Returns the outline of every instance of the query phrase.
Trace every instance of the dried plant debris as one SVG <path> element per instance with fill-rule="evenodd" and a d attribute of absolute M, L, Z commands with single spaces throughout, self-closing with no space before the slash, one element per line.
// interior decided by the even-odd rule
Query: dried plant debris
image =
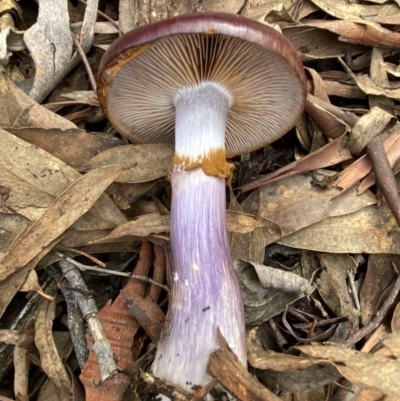
<path fill-rule="evenodd" d="M 40 0 L 36 2 L 0 1 L 0 400 L 151 400 L 162 394 L 177 400 L 200 400 L 210 393 L 215 400 L 226 400 L 226 391 L 239 400 L 395 401 L 399 399 L 400 355 L 400 230 L 399 168 L 400 144 L 399 106 L 400 98 L 400 1 L 293 0 L 157 1 Z M 98 69 L 103 52 L 121 33 L 184 13 L 225 12 L 253 19 L 280 31 L 293 44 L 305 66 L 308 94 L 305 109 L 295 128 L 275 144 L 231 160 L 236 167 L 229 183 L 227 221 L 230 248 L 241 290 L 246 322 L 248 368 L 240 364 L 220 332 L 219 345 L 209 360 L 210 383 L 190 393 L 150 374 L 156 346 L 168 329 L 170 288 L 174 281 L 169 250 L 171 215 L 170 169 L 175 147 L 169 144 L 132 144 L 104 118 L 96 92 Z"/>

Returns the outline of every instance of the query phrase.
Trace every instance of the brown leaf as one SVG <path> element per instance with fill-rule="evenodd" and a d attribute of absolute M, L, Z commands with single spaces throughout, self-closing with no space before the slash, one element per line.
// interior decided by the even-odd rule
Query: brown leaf
<path fill-rule="evenodd" d="M 286 391 L 295 393 L 309 391 L 327 385 L 333 381 L 337 381 L 341 376 L 335 367 L 328 364 L 323 364 L 317 363 L 304 357 L 275 352 L 271 350 L 267 350 L 261 345 L 261 341 L 265 339 L 265 333 L 260 333 L 260 328 L 253 328 L 247 335 L 247 343 L 248 360 L 251 366 L 258 369 L 257 374 L 272 389 L 279 391 Z"/>
<path fill-rule="evenodd" d="M 263 235 L 261 229 L 256 227 L 257 223 L 253 216 L 253 223 L 249 219 L 251 215 L 249 214 L 244 214 L 230 186 L 230 201 L 229 208 L 227 212 L 227 220 L 230 251 L 231 251 L 232 260 L 238 259 L 251 260 L 257 263 L 262 263 L 264 259 L 265 248 Z M 239 233 L 234 231 L 230 226 L 230 221 L 234 217 L 240 217 L 242 214 L 246 216 L 247 226 L 249 227 L 254 226 L 254 232 Z"/>
<path fill-rule="evenodd" d="M 360 20 L 358 18 L 356 22 L 345 20 L 313 20 L 301 26 L 324 29 L 328 30 L 338 35 L 340 41 L 367 46 L 375 46 L 385 48 L 392 48 L 396 49 L 400 48 L 400 33 L 391 31 L 387 29 L 383 28 L 379 25 L 365 20 Z"/>
<path fill-rule="evenodd" d="M 337 164 L 352 158 L 349 150 L 343 147 L 342 143 L 343 137 L 340 137 L 297 161 L 292 162 L 285 166 L 252 182 L 237 187 L 244 192 L 257 188 L 268 183 L 268 184 L 298 174 L 311 171 L 317 169 L 323 168 Z"/>
<path fill-rule="evenodd" d="M 354 261 L 349 255 L 343 254 L 329 254 L 321 253 L 317 255 L 321 266 L 323 268 L 316 283 L 319 294 L 332 311 L 339 317 L 346 317 L 349 321 L 342 324 L 341 334 L 345 336 L 340 340 L 346 340 L 358 327 L 358 321 L 359 313 L 355 308 L 349 293 L 347 282 L 348 272 L 353 270 L 354 265 Z"/>
<path fill-rule="evenodd" d="M 135 220 L 127 222 L 121 225 L 114 230 L 107 236 L 96 241 L 93 243 L 98 243 L 107 242 L 127 236 L 146 237 L 152 234 L 158 234 L 162 233 L 169 232 L 170 226 L 170 215 L 161 215 L 158 213 L 153 213 L 151 214 L 147 214 L 137 217 Z"/>
<path fill-rule="evenodd" d="M 94 132 L 88 132 L 78 129 L 58 129 L 60 128 L 47 129 L 32 127 L 33 128 L 7 129 L 7 131 L 23 140 L 44 150 L 72 167 L 77 168 L 99 153 L 114 147 L 121 146 L 124 142 L 117 138 L 104 133 Z"/>
<path fill-rule="evenodd" d="M 53 321 L 55 313 L 55 302 L 53 301 L 43 300 L 39 306 L 38 313 L 35 323 L 35 344 L 39 352 L 42 368 L 47 375 L 62 393 L 71 394 L 71 388 L 72 386 L 71 379 L 63 363 L 60 358 L 53 338 L 52 329 Z"/>
<path fill-rule="evenodd" d="M 0 280 L 4 280 L 12 274 L 25 266 L 33 259 L 47 246 L 55 240 L 81 216 L 89 210 L 100 196 L 108 185 L 123 171 L 124 167 L 118 166 L 111 166 L 93 171 L 78 179 L 48 207 L 40 219 L 36 222 L 25 232 L 17 238 L 0 265 Z"/>
<path fill-rule="evenodd" d="M 353 155 L 359 155 L 375 136 L 379 135 L 384 129 L 387 129 L 388 124 L 396 121 L 396 118 L 379 107 L 373 107 L 368 113 L 360 117 L 352 129 L 349 137 L 348 146 Z"/>
<path fill-rule="evenodd" d="M 266 284 L 266 282 L 262 283 L 259 276 L 261 270 L 261 276 L 263 270 L 266 266 L 259 265 L 255 268 L 256 264 L 247 262 L 239 259 L 234 261 L 234 265 L 242 291 L 242 295 L 244 306 L 246 324 L 259 325 L 282 312 L 289 304 L 303 297 L 304 297 L 304 287 L 298 288 L 291 292 L 281 291 Z M 277 272 L 278 275 L 282 275 L 282 272 Z M 296 278 L 301 280 L 301 277 Z M 281 288 L 284 285 L 280 284 Z"/>
<path fill-rule="evenodd" d="M 28 387 L 29 375 L 29 370 L 30 366 L 28 357 L 26 349 L 16 346 L 14 350 L 13 356 L 13 360 L 15 372 L 14 377 L 14 391 L 17 401 L 29 401 Z"/>
<path fill-rule="evenodd" d="M 376 197 L 370 193 L 366 193 L 362 197 L 356 196 L 356 189 L 349 191 L 347 196 L 336 198 L 340 190 L 333 191 L 321 188 L 313 184 L 313 176 L 298 175 L 261 187 L 259 191 L 251 194 L 242 205 L 245 212 L 257 213 L 259 224 L 262 228 L 265 239 L 265 245 L 272 243 L 290 234 L 310 226 L 329 217 L 349 214 L 367 206 L 376 203 Z"/>
<path fill-rule="evenodd" d="M 44 292 L 43 291 L 40 285 L 39 286 L 38 277 L 36 271 L 32 270 L 30 270 L 24 282 L 18 291 L 23 292 L 35 291 L 37 292 L 42 296 L 47 299 L 51 301 L 54 300 L 54 297 Z"/>
<path fill-rule="evenodd" d="M 67 1 L 53 0 L 46 0 L 48 1 L 39 3 L 39 11 L 37 22 L 24 33 L 24 40 L 30 52 L 35 64 L 36 70 L 35 78 L 33 86 L 30 92 L 30 97 L 41 103 L 45 98 L 67 73 L 72 54 L 72 39 L 69 26 L 69 17 L 67 5 Z"/>
<path fill-rule="evenodd" d="M 363 326 L 367 326 L 368 324 L 374 316 L 380 305 L 380 300 L 384 295 L 385 291 L 389 288 L 390 284 L 395 280 L 396 273 L 393 268 L 392 263 L 395 263 L 400 266 L 400 257 L 396 255 L 391 255 L 374 254 L 369 255 L 366 274 L 359 294 L 361 311 L 361 319 Z"/>
<path fill-rule="evenodd" d="M 5 203 L 8 213 L 10 210 L 20 213 L 32 221 L 39 219 L 50 205 L 54 202 L 55 198 L 63 193 L 74 181 L 78 179 L 81 175 L 58 159 L 41 149 L 27 143 L 4 130 L 0 130 L 0 185 L 4 186 L 3 191 L 7 190 L 7 197 Z M 124 217 L 108 197 L 102 196 L 87 215 L 83 216 L 74 226 L 79 229 L 101 229 L 112 228 L 125 221 Z"/>
<path fill-rule="evenodd" d="M 366 177 L 366 181 L 362 181 L 356 192 L 360 195 L 375 183 L 375 176 L 369 178 L 367 175 L 372 170 L 372 166 L 368 156 L 365 155 L 356 160 L 356 161 L 339 173 L 337 178 L 328 185 L 329 188 L 338 187 L 345 191 L 352 187 L 358 181 Z M 400 153 L 400 130 L 398 129 L 392 132 L 388 138 L 386 138 L 383 145 L 387 153 L 390 164 L 393 167 Z"/>
<path fill-rule="evenodd" d="M 355 54 L 365 53 L 366 49 L 363 45 L 348 43 L 337 40 L 337 35 L 323 27 L 315 26 L 308 26 L 308 24 L 300 24 L 298 25 L 290 25 L 282 29 L 282 32 L 285 36 L 294 46 L 299 53 L 301 59 L 305 61 L 312 60 L 330 59 L 336 57 L 343 57 L 346 53 Z"/>
<path fill-rule="evenodd" d="M 34 336 L 34 332 L 30 330 L 25 331 L 21 330 L 10 330 L 4 329 L 0 331 L 0 341 L 10 344 L 16 345 L 22 348 L 29 349 L 33 344 Z"/>
<path fill-rule="evenodd" d="M 387 253 L 400 254 L 399 232 L 396 228 L 396 224 L 391 212 L 386 209 L 373 206 L 367 206 L 356 212 L 346 215 L 335 217 L 329 217 L 311 226 L 297 232 L 279 241 L 281 244 L 295 248 L 308 249 L 322 252 L 343 253 Z"/>
<path fill-rule="evenodd" d="M 316 5 L 330 15 L 339 19 L 355 21 L 361 23 L 368 23 L 368 17 L 374 16 L 374 21 L 380 22 L 379 16 L 383 16 L 397 14 L 399 11 L 399 7 L 393 4 L 377 5 L 350 3 L 343 0 L 338 0 L 333 3 L 328 0 L 310 0 Z"/>
<path fill-rule="evenodd" d="M 0 236 L 0 260 L 2 260 L 7 250 L 18 235 L 26 229 L 30 224 L 29 220 L 20 215 L 16 214 L 0 213 L 0 226 L 4 229 Z"/>
<path fill-rule="evenodd" d="M 106 150 L 93 158 L 80 167 L 82 170 L 87 171 L 100 167 L 118 164 L 133 164 L 132 168 L 123 172 L 118 178 L 117 182 L 124 183 L 139 183 L 153 180 L 167 175 L 171 165 L 171 159 L 174 153 L 173 146 L 166 144 L 144 144 L 142 145 L 127 145 Z"/>
<path fill-rule="evenodd" d="M 383 344 L 390 350 L 394 357 L 398 360 L 400 359 L 400 333 L 396 333 L 387 338 L 383 340 Z"/>
<path fill-rule="evenodd" d="M 400 362 L 396 360 L 392 360 L 386 357 L 368 354 L 353 350 L 345 349 L 339 347 L 315 345 L 316 346 L 296 346 L 297 349 L 309 356 L 334 363 L 338 370 L 351 382 L 364 388 L 373 388 L 381 391 L 385 394 L 396 397 L 400 392 L 400 383 L 399 379 L 400 371 Z"/>
<path fill-rule="evenodd" d="M 22 91 L 16 87 L 14 83 L 9 79 L 3 69 L 0 67 L 0 127 L 24 128 L 34 126 L 49 129 L 54 128 L 65 129 L 76 128 L 75 124 L 48 110 L 34 101 Z"/>

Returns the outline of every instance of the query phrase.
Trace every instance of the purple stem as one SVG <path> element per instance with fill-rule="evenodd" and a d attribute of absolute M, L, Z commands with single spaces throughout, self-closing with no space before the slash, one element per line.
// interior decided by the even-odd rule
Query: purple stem
<path fill-rule="evenodd" d="M 224 148 L 225 127 L 229 104 L 229 94 L 212 84 L 205 84 L 180 93 L 175 103 L 177 116 L 176 129 L 176 154 L 186 161 L 174 166 L 172 173 L 171 235 L 172 273 L 170 308 L 171 319 L 165 335 L 159 343 L 153 367 L 154 375 L 188 391 L 193 391 L 193 385 L 203 386 L 211 379 L 206 370 L 210 354 L 219 347 L 217 332 L 218 326 L 234 352 L 242 363 L 246 366 L 245 325 L 243 307 L 240 290 L 230 253 L 226 225 L 226 204 L 225 179 L 206 175 L 201 168 L 187 169 L 185 163 L 202 161 L 213 151 Z M 196 146 L 190 146 L 190 137 L 195 138 Z"/>

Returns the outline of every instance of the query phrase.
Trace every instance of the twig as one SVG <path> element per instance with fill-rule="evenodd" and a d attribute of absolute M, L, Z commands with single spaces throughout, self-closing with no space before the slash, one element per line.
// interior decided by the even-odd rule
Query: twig
<path fill-rule="evenodd" d="M 360 311 L 360 305 L 357 292 L 354 281 L 354 276 L 352 271 L 350 269 L 348 272 L 348 280 L 350 288 L 352 295 L 355 308 L 359 311 Z"/>
<path fill-rule="evenodd" d="M 97 14 L 111 23 L 118 29 L 119 29 L 119 24 L 118 22 L 114 20 L 106 14 L 99 10 L 97 10 Z M 77 0 L 80 2 L 86 5 L 87 5 L 87 2 L 83 0 Z"/>
<path fill-rule="evenodd" d="M 274 336 L 277 343 L 280 348 L 283 349 L 284 347 L 288 342 L 282 334 L 273 318 L 272 318 L 267 321 L 268 325 L 272 332 L 273 336 Z"/>
<path fill-rule="evenodd" d="M 190 400 L 191 401 L 200 401 L 204 400 L 206 396 L 211 390 L 217 386 L 218 382 L 218 380 L 214 378 L 212 380 L 208 382 L 205 386 L 201 387 L 199 390 L 195 391 L 195 392 Z"/>
<path fill-rule="evenodd" d="M 355 334 L 342 344 L 342 347 L 347 348 L 353 347 L 356 343 L 362 339 L 368 334 L 378 327 L 387 313 L 389 309 L 392 305 L 400 291 L 400 275 L 398 275 L 390 292 L 384 302 L 382 306 L 377 312 L 374 318 L 370 322 L 369 324 L 357 332 Z"/>
<path fill-rule="evenodd" d="M 391 167 L 388 160 L 383 144 L 381 136 L 374 137 L 366 147 L 367 153 L 373 166 L 373 170 L 375 174 L 376 182 L 386 200 L 387 203 L 395 218 L 398 225 L 400 226 L 400 197 L 397 183 Z"/>
<path fill-rule="evenodd" d="M 381 137 L 378 135 L 366 146 L 366 150 L 371 161 L 377 184 L 386 200 L 391 211 L 396 220 L 397 223 L 400 227 L 400 196 L 396 180 L 384 149 Z M 309 94 L 306 102 L 314 102 L 332 114 L 346 122 L 349 126 L 353 127 L 358 119 L 356 115 L 348 112 L 344 112 L 338 107 L 323 101 L 314 96 Z M 306 107 L 306 111 L 311 113 L 312 110 Z"/>
<path fill-rule="evenodd" d="M 65 260 L 77 267 L 78 269 L 83 271 L 94 272 L 103 274 L 120 276 L 124 277 L 137 279 L 146 282 L 150 283 L 163 289 L 169 292 L 169 288 L 166 286 L 146 276 L 140 275 L 136 275 L 131 273 L 121 272 L 113 270 L 100 268 L 98 267 L 85 265 L 80 263 L 69 257 L 59 252 L 55 253 L 64 260 Z"/>
<path fill-rule="evenodd" d="M 89 353 L 85 339 L 85 326 L 82 314 L 78 307 L 74 292 L 65 287 L 61 286 L 61 291 L 64 296 L 66 302 L 67 308 L 68 327 L 69 329 L 76 356 L 80 367 L 82 369 L 87 360 Z M 46 269 L 49 274 L 56 282 L 60 282 L 63 278 L 63 277 L 59 269 L 55 265 L 51 265 Z"/>
<path fill-rule="evenodd" d="M 83 256 L 88 259 L 92 261 L 99 266 L 103 268 L 106 268 L 107 266 L 106 264 L 94 256 L 82 251 L 72 248 L 66 247 L 62 247 L 63 250 L 73 253 L 78 255 Z"/>
<path fill-rule="evenodd" d="M 152 392 L 160 393 L 167 396 L 172 399 L 176 401 L 190 401 L 190 394 L 187 392 L 177 387 L 172 384 L 158 378 L 149 373 L 145 372 L 141 372 L 140 376 L 143 381 L 149 386 Z"/>
<path fill-rule="evenodd" d="M 92 295 L 86 296 L 79 292 L 75 292 L 74 294 L 83 316 L 86 321 L 93 340 L 93 349 L 99 362 L 99 367 L 102 381 L 115 376 L 119 372 L 115 362 L 111 345 L 106 337 L 102 326 L 98 317 L 98 310 Z M 63 274 L 72 287 L 79 289 L 83 292 L 87 292 L 88 290 L 85 283 L 80 275 L 79 271 L 75 265 L 66 260 L 58 262 Z"/>
<path fill-rule="evenodd" d="M 87 71 L 92 88 L 95 94 L 97 93 L 97 85 L 96 80 L 93 73 L 84 51 L 82 48 L 80 43 L 75 34 L 71 33 L 72 35 L 73 41 L 76 48 L 81 57 Z"/>

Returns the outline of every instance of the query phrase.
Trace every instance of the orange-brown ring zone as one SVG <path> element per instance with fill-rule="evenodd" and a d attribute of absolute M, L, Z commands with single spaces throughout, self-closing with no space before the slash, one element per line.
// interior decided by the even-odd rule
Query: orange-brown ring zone
<path fill-rule="evenodd" d="M 190 157 L 181 155 L 174 155 L 173 162 L 174 166 L 181 167 L 186 171 L 192 170 L 201 167 L 205 174 L 211 176 L 222 178 L 227 178 L 230 182 L 234 168 L 234 164 L 229 162 L 226 160 L 225 151 L 222 149 L 217 149 L 211 151 L 206 155 L 199 160 L 193 161 Z"/>

